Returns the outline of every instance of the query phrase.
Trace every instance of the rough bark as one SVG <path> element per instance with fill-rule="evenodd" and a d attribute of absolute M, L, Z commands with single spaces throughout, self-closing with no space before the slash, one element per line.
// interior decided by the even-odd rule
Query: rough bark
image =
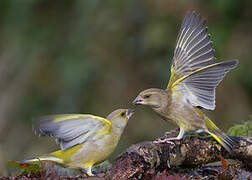
<path fill-rule="evenodd" d="M 142 142 L 138 144 L 133 145 L 130 147 L 116 159 L 111 168 L 108 172 L 109 179 L 150 179 L 153 175 L 166 169 L 170 169 L 183 166 L 184 167 L 194 167 L 213 162 L 220 161 L 220 155 L 226 159 L 236 159 L 242 161 L 248 167 L 252 168 L 252 137 L 232 137 L 239 143 L 235 147 L 231 153 L 229 153 L 219 144 L 211 138 L 203 138 L 190 136 L 182 140 L 174 141 L 173 140 L 174 144 L 168 143 L 155 143 L 151 141 L 146 142 Z M 168 138 L 166 134 L 166 136 L 160 138 L 163 139 Z"/>

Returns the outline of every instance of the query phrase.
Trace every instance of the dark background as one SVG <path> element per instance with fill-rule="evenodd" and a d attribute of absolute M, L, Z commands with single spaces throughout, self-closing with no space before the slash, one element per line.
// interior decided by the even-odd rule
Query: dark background
<path fill-rule="evenodd" d="M 31 118 L 42 115 L 60 113 L 88 113 L 105 117 L 115 109 L 123 107 L 133 107 L 131 103 L 137 94 L 144 89 L 154 87 L 165 88 L 168 82 L 170 71 L 170 64 L 178 31 L 186 11 L 195 10 L 208 20 L 209 33 L 211 34 L 218 61 L 233 59 L 239 59 L 240 63 L 236 69 L 231 71 L 217 89 L 216 96 L 216 110 L 208 114 L 219 127 L 225 131 L 232 125 L 248 121 L 252 112 L 252 47 L 252 1 L 220 0 L 203 1 L 197 0 L 192 1 L 180 0 L 139 0 L 135 1 L 101 0 L 1 0 L 0 5 L 0 168 L 0 174 L 6 174 L 11 171 L 6 164 L 6 160 L 19 160 L 50 152 L 58 149 L 53 139 L 36 137 L 32 131 Z M 135 115 L 129 122 L 116 150 L 110 158 L 112 160 L 127 147 L 134 143 L 147 140 L 152 140 L 159 136 L 163 135 L 165 131 L 174 127 L 164 122 L 147 107 L 137 107 Z"/>

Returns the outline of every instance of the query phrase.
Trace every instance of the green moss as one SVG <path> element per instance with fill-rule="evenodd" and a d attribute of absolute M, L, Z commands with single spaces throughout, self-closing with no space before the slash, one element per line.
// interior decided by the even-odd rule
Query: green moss
<path fill-rule="evenodd" d="M 247 121 L 249 122 L 245 122 L 244 124 L 235 125 L 228 130 L 228 135 L 233 136 L 252 136 L 252 121 Z"/>

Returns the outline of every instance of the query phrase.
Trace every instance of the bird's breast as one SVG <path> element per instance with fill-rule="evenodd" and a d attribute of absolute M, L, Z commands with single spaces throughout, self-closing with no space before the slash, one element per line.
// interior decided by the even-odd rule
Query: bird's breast
<path fill-rule="evenodd" d="M 177 93 L 172 93 L 169 97 L 170 99 L 166 101 L 169 102 L 166 106 L 157 110 L 155 110 L 162 118 L 163 119 L 169 122 L 171 122 L 186 130 L 194 130 L 199 128 L 200 127 L 205 127 L 205 124 L 203 119 L 194 108 L 191 104 L 182 93 L 181 93 L 175 92 Z"/>
<path fill-rule="evenodd" d="M 91 140 L 86 141 L 78 151 L 72 156 L 71 160 L 76 167 L 87 168 L 84 166 L 91 164 L 97 164 L 105 160 L 114 150 L 118 143 L 118 136 L 106 135 L 101 138 L 93 140 L 89 139 Z"/>

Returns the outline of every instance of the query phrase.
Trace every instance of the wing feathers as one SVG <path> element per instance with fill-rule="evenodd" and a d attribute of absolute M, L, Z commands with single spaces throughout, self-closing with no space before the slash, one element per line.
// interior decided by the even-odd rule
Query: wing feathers
<path fill-rule="evenodd" d="M 66 115 L 61 115 L 43 116 L 36 119 L 34 119 L 34 127 L 35 133 L 39 135 L 40 136 L 49 136 L 54 137 L 56 138 L 56 142 L 60 145 L 63 150 L 73 146 L 84 142 L 89 138 L 96 135 L 96 131 L 103 128 L 105 130 L 110 130 L 111 124 L 109 121 L 103 118 L 97 116 L 89 115 L 75 114 L 77 115 L 71 114 L 64 114 Z"/>
<path fill-rule="evenodd" d="M 195 29 L 192 34 L 190 39 L 189 39 L 187 44 L 185 48 L 186 52 L 187 50 L 189 51 L 193 48 L 203 40 L 205 40 L 207 36 L 207 41 L 208 39 L 207 43 L 210 39 L 210 36 L 205 33 L 207 33 L 207 29 L 202 29 L 202 27 L 200 26 L 196 28 L 200 29 L 199 30 Z"/>
<path fill-rule="evenodd" d="M 175 74 L 179 74 L 175 77 L 180 78 L 196 70 L 208 65 L 215 63 L 216 61 L 213 48 L 213 44 L 210 39 L 210 35 L 207 34 L 206 20 L 202 20 L 199 14 L 192 12 L 187 14 L 184 19 L 178 36 L 174 53 L 173 62 L 173 66 Z M 170 88 L 173 83 L 178 79 L 170 79 L 169 86 L 166 88 Z"/>
<path fill-rule="evenodd" d="M 229 70 L 234 68 L 238 64 L 238 60 L 230 60 L 232 61 L 227 61 L 210 65 L 197 70 L 175 82 L 175 86 L 177 84 L 180 88 L 184 89 L 186 96 L 193 106 L 198 106 L 203 107 L 203 108 L 212 110 L 215 109 L 215 89 L 216 87 L 221 81 Z"/>
<path fill-rule="evenodd" d="M 179 36 L 178 35 L 176 47 L 174 53 L 173 64 L 174 62 L 175 71 L 180 74 L 184 75 L 187 74 L 183 71 L 184 67 L 186 69 L 191 68 L 191 71 L 196 68 L 190 66 L 193 60 L 192 56 L 195 52 L 199 52 L 194 56 L 197 56 L 202 53 L 203 54 L 212 49 L 212 44 L 210 41 L 210 37 L 207 33 L 207 29 L 205 26 L 206 21 L 201 21 L 201 17 L 194 12 L 191 14 L 187 14 L 182 25 Z M 191 63 L 187 64 L 184 63 L 188 61 Z M 195 64 L 197 68 L 201 67 L 196 64 Z M 207 47 L 204 50 L 203 47 Z"/>
<path fill-rule="evenodd" d="M 227 62 L 216 63 L 216 60 L 212 42 L 209 34 L 207 34 L 206 20 L 202 20 L 199 14 L 193 12 L 191 13 L 187 13 L 183 21 L 178 35 L 174 52 L 173 61 L 171 69 L 171 77 L 167 89 L 176 90 L 174 89 L 184 92 L 185 97 L 195 106 L 199 106 L 204 108 L 213 110 L 215 107 L 215 88 L 220 82 L 228 71 L 236 66 L 239 60 L 225 61 Z"/>

